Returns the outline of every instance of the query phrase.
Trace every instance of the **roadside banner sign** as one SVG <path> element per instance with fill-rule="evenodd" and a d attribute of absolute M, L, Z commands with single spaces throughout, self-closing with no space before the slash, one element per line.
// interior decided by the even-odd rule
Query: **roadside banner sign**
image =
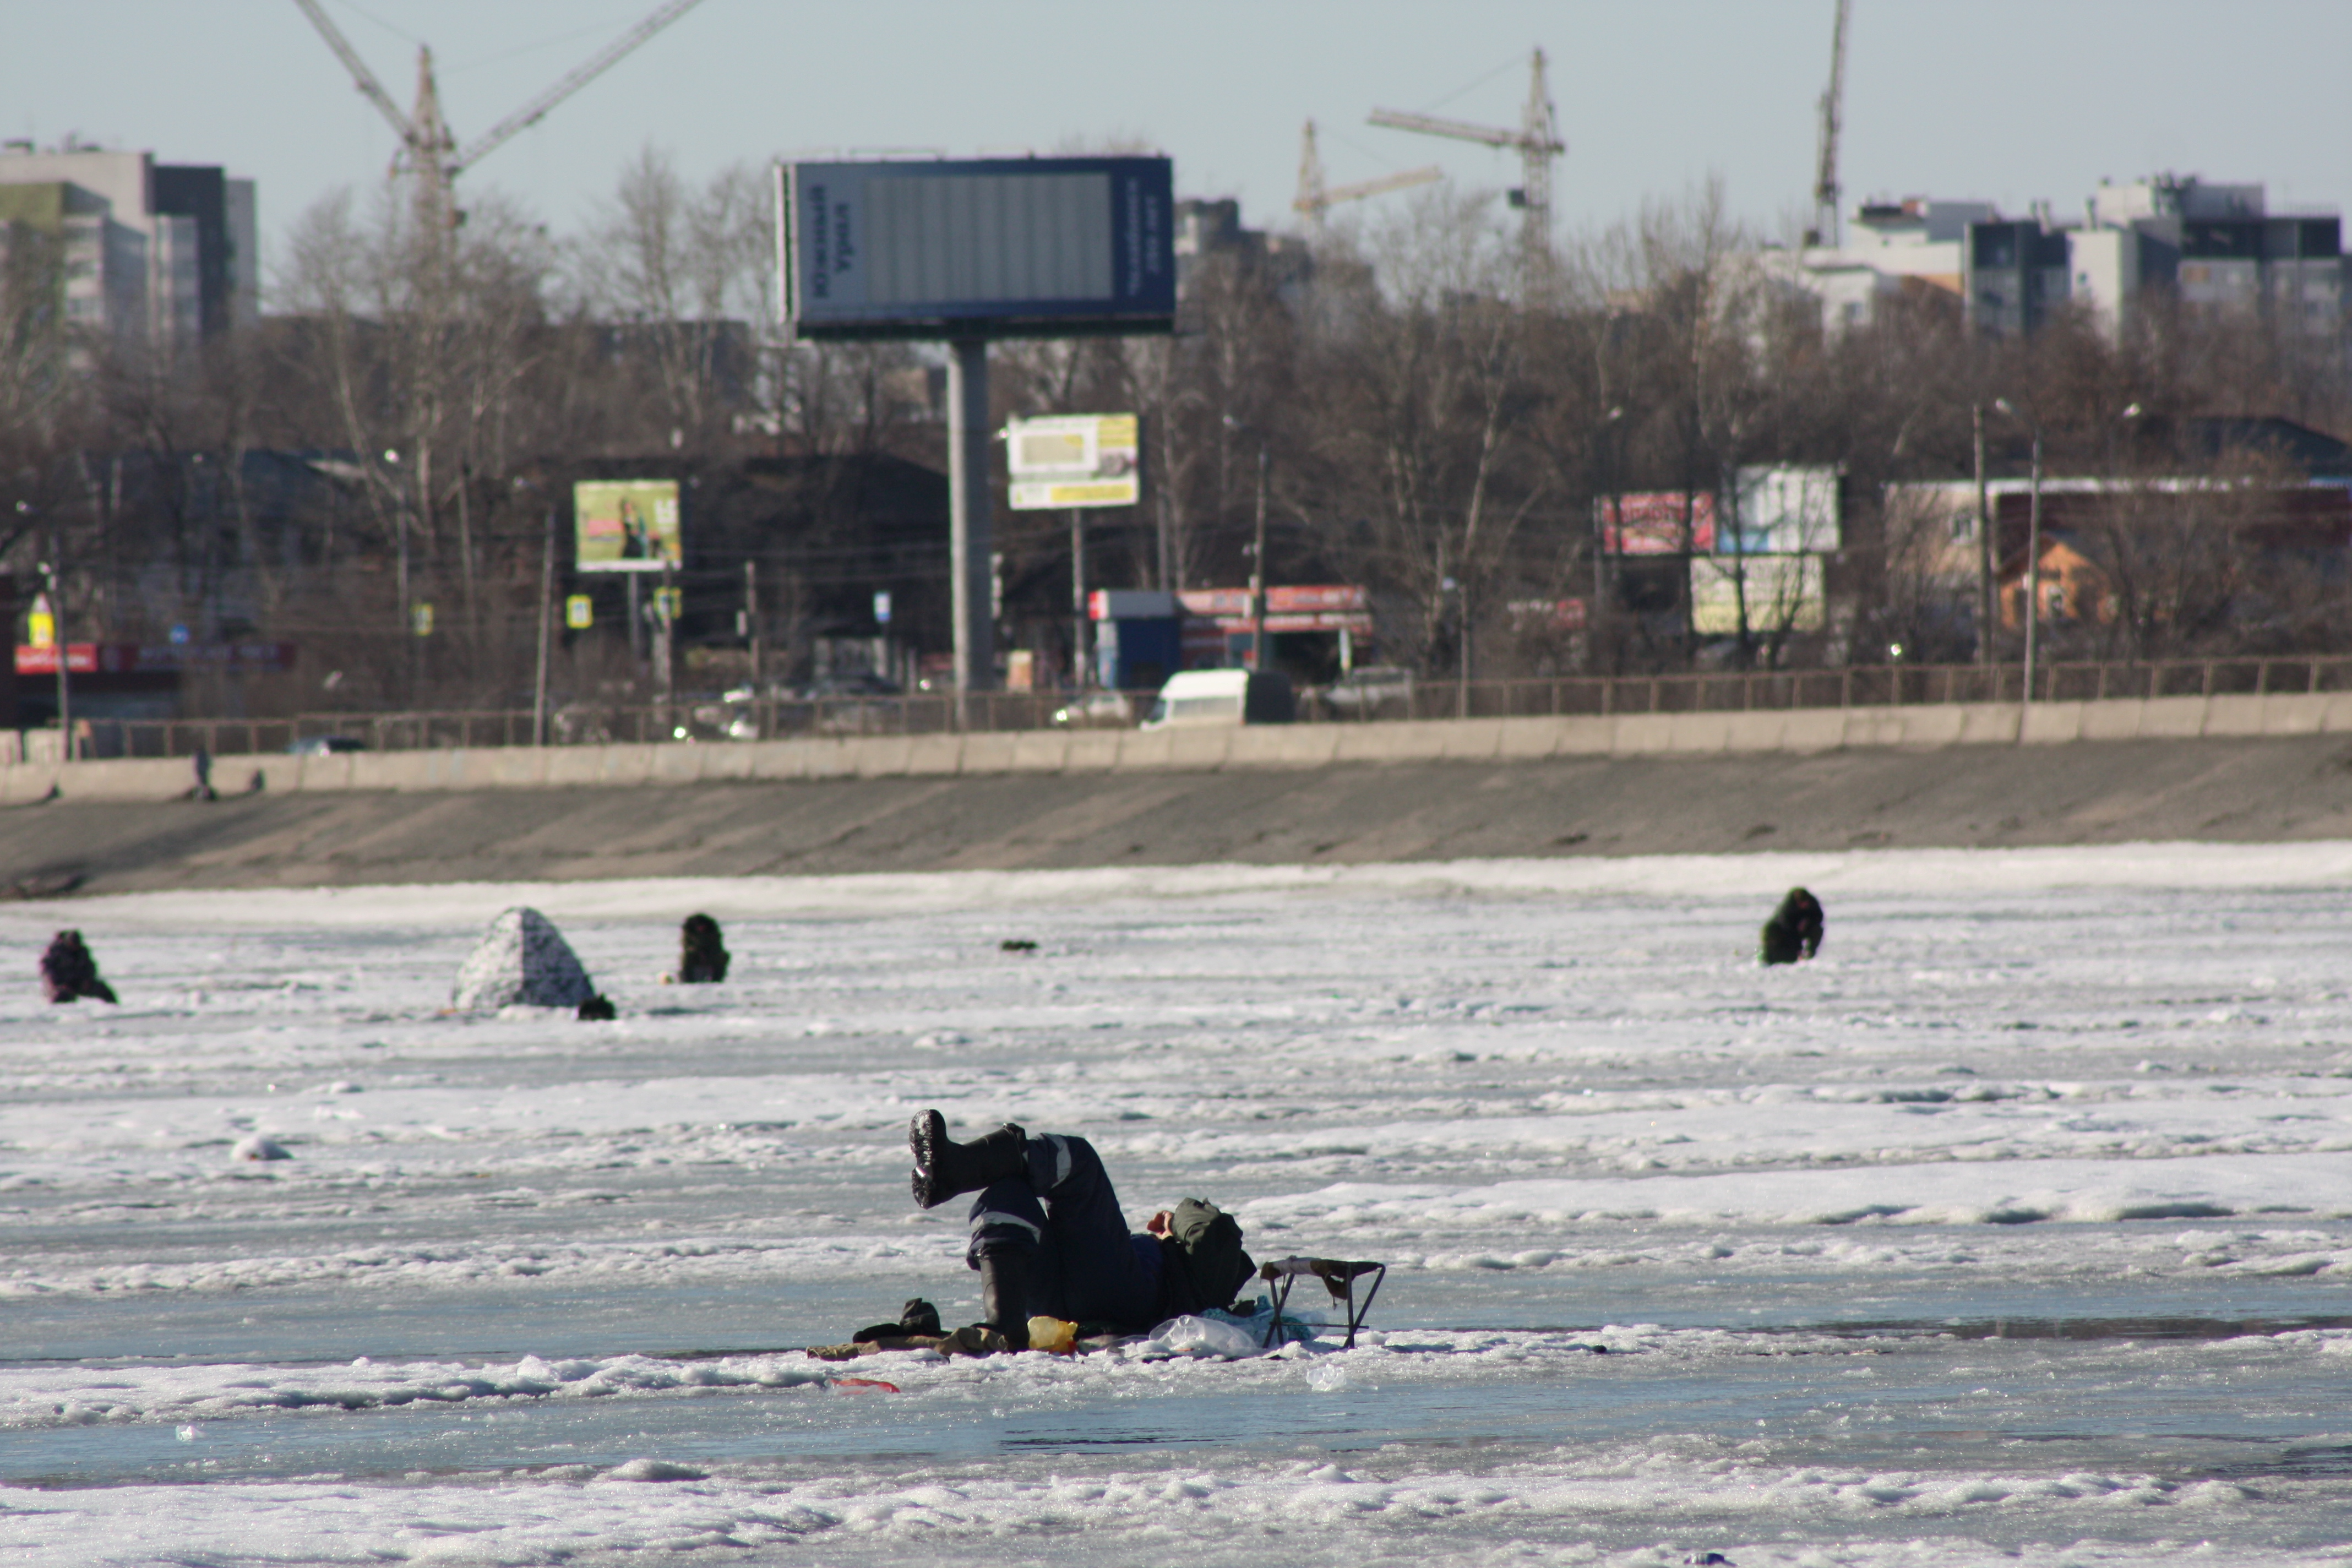
<path fill-rule="evenodd" d="M 1733 635 L 1740 629 L 1739 605 L 1744 595 L 1749 631 L 1819 631 L 1824 623 L 1822 558 L 1817 554 L 1752 555 L 1738 563 L 1727 559 L 1696 560 L 1692 563 L 1691 624 L 1694 630 L 1707 635 Z"/>
<path fill-rule="evenodd" d="M 683 565 L 678 481 L 673 479 L 585 480 L 574 484 L 576 569 L 583 572 L 657 572 Z"/>
<path fill-rule="evenodd" d="M 1614 555 L 1657 555 L 1714 552 L 1717 537 L 1716 499 L 1712 491 L 1634 493 L 1598 499 L 1594 508 L 1602 531 L 1604 552 Z"/>
<path fill-rule="evenodd" d="M 1751 466 L 1739 468 L 1736 473 L 1737 515 L 1732 526 L 1718 531 L 1718 553 L 1776 554 L 1833 552 L 1843 547 L 1840 494 L 1841 470 L 1834 467 Z"/>
<path fill-rule="evenodd" d="M 1006 430 L 1010 506 L 1014 510 L 1051 510 L 1137 505 L 1140 495 L 1139 419 L 1135 414 L 1059 416 L 1012 420 Z"/>
<path fill-rule="evenodd" d="M 593 625 L 593 600 L 589 595 L 573 595 L 567 597 L 565 605 L 565 625 L 571 630 L 587 629 Z"/>

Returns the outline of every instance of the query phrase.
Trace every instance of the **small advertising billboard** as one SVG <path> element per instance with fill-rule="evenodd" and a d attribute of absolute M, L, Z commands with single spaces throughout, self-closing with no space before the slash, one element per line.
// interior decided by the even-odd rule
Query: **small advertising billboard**
<path fill-rule="evenodd" d="M 1691 624 L 1693 630 L 1705 635 L 1735 636 L 1740 629 L 1739 605 L 1744 585 L 1748 630 L 1759 634 L 1781 630 L 1817 631 L 1824 625 L 1822 558 L 1812 554 L 1751 556 L 1738 562 L 1727 559 L 1695 560 L 1691 564 Z"/>
<path fill-rule="evenodd" d="M 1722 530 L 1720 553 L 1774 554 L 1836 551 L 1842 547 L 1839 470 L 1834 467 L 1749 466 L 1737 470 L 1737 527 Z"/>
<path fill-rule="evenodd" d="M 794 163 L 778 167 L 780 297 L 785 320 L 801 338 L 838 340 L 1048 337 L 1171 331 L 1175 308 L 1172 164 L 1165 156 Z"/>
<path fill-rule="evenodd" d="M 1058 416 L 1010 421 L 1006 431 L 1011 507 L 1015 510 L 1048 510 L 1138 505 L 1140 493 L 1139 419 L 1133 414 Z"/>
<path fill-rule="evenodd" d="M 1600 499 L 1595 504 L 1602 532 L 1604 552 L 1613 555 L 1658 555 L 1714 552 L 1717 541 L 1717 504 L 1713 492 L 1640 492 Z"/>
<path fill-rule="evenodd" d="M 678 482 L 674 480 L 582 480 L 574 485 L 576 569 L 583 572 L 659 572 L 683 564 Z"/>

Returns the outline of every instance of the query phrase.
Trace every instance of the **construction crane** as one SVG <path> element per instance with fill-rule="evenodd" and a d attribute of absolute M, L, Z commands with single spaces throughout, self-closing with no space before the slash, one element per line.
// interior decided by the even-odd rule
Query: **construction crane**
<path fill-rule="evenodd" d="M 1806 237 L 1807 245 L 1836 248 L 1840 243 L 1840 186 L 1838 177 L 1838 159 L 1843 89 L 1845 50 L 1851 0 L 1837 0 L 1829 83 L 1820 100 L 1817 170 L 1814 186 L 1814 225 Z"/>
<path fill-rule="evenodd" d="M 1370 117 L 1370 124 L 1518 150 L 1522 162 L 1522 185 L 1510 193 L 1511 203 L 1523 210 L 1522 249 L 1530 267 L 1549 254 L 1550 221 L 1550 163 L 1568 149 L 1558 134 L 1555 111 L 1548 93 L 1545 54 L 1539 47 L 1532 51 L 1529 94 L 1518 129 L 1499 129 L 1423 114 L 1376 109 Z"/>
<path fill-rule="evenodd" d="M 1444 177 L 1440 168 L 1431 165 L 1339 186 L 1327 185 L 1318 150 L 1315 121 L 1306 121 L 1302 134 L 1298 190 L 1293 203 L 1294 210 L 1309 219 L 1318 233 L 1322 228 L 1328 209 L 1334 205 L 1436 182 Z"/>
<path fill-rule="evenodd" d="M 403 144 L 394 170 L 417 178 L 416 210 L 428 230 L 452 228 L 461 218 L 451 197 L 456 177 L 538 121 L 700 1 L 670 0 L 531 100 L 460 151 L 443 117 L 429 47 L 420 47 L 415 109 L 404 114 L 317 0 L 294 0 L 352 75 L 359 89 L 384 115 Z"/>

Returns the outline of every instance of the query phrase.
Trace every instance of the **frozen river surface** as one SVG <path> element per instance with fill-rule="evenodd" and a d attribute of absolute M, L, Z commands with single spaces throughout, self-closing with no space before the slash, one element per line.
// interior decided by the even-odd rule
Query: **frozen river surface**
<path fill-rule="evenodd" d="M 1261 868 L 152 895 L 0 910 L 0 937 L 22 966 L 60 924 L 83 930 L 124 1005 L 48 1008 L 22 983 L 0 999 L 0 1554 L 23 1563 L 1682 1563 L 1891 1564 L 2352 1562 L 2352 846 L 1491 863 L 1309 873 Z M 1105 1152 L 1133 1217 L 1195 1193 L 1238 1211 L 1254 1251 L 1382 1258 L 1393 1265 L 1367 1342 L 1245 1361 L 887 1356 L 821 1364 L 796 1353 L 928 1295 L 956 1322 L 977 1310 L 955 1206 L 925 1215 L 907 1201 L 904 1123 L 935 1103 L 957 1124 L 1083 1132 Z M 484 922 L 521 900 L 560 921 L 623 1017 L 446 1015 L 451 976 Z M 1800 879 L 1829 904 L 1823 958 L 1769 973 L 1751 963 L 1756 922 Z M 736 972 L 723 987 L 665 987 L 679 917 L 700 908 L 724 921 Z M 258 1135 L 291 1158 L 236 1158 Z"/>

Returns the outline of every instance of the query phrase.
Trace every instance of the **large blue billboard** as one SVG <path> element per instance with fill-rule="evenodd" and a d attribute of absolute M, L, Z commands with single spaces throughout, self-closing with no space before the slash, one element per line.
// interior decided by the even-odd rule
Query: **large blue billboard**
<path fill-rule="evenodd" d="M 1175 309 L 1171 163 L 1161 157 L 1079 158 L 793 163 L 779 167 L 780 258 L 784 316 L 798 336 L 814 339 L 1052 337 L 1171 331 Z"/>

